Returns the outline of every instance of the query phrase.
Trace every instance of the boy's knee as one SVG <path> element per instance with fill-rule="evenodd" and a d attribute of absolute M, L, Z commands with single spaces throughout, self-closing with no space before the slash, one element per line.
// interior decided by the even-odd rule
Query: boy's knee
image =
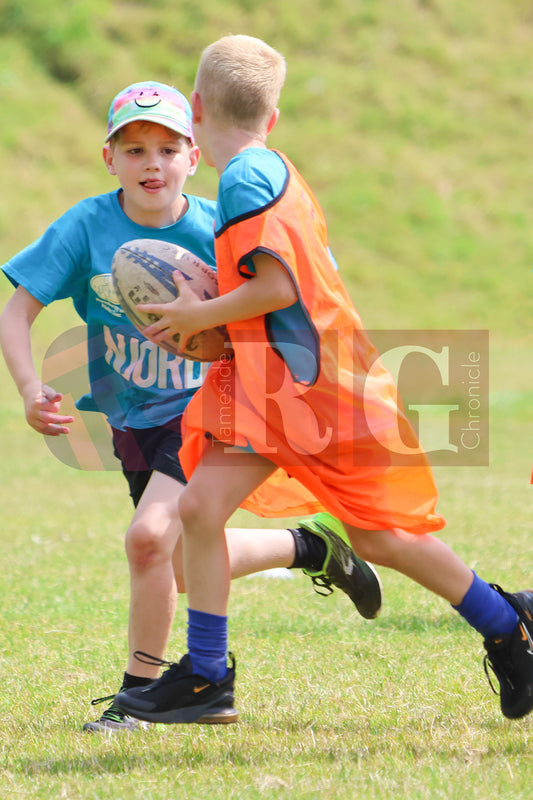
<path fill-rule="evenodd" d="M 179 499 L 179 517 L 186 531 L 203 531 L 204 529 L 224 527 L 227 520 L 222 509 L 222 504 L 219 502 L 217 497 L 202 489 L 191 488 L 188 486 Z"/>
<path fill-rule="evenodd" d="M 354 529 L 350 529 L 347 525 L 347 530 L 353 550 L 359 558 L 377 564 L 383 565 L 387 558 L 387 549 L 384 545 L 383 536 L 381 531 L 377 531 Z"/>
<path fill-rule="evenodd" d="M 182 522 L 185 527 L 195 525 L 200 518 L 205 518 L 206 504 L 204 500 L 195 492 L 190 490 L 188 486 L 180 497 L 179 502 L 179 515 Z"/>
<path fill-rule="evenodd" d="M 142 569 L 156 562 L 166 560 L 170 560 L 172 553 L 172 548 L 169 548 L 164 538 L 161 534 L 161 530 L 143 520 L 133 521 L 126 534 L 125 544 L 127 556 L 131 566 Z"/>

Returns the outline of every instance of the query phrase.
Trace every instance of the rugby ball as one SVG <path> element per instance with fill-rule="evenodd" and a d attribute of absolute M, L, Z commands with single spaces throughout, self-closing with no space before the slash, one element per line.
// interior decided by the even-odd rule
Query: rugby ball
<path fill-rule="evenodd" d="M 143 303 L 167 303 L 176 298 L 179 293 L 171 275 L 178 269 L 198 298 L 204 300 L 218 297 L 218 285 L 215 271 L 189 251 L 175 244 L 153 239 L 138 239 L 124 243 L 114 254 L 111 269 L 113 283 L 123 310 L 135 327 L 142 333 L 145 328 L 159 318 L 154 314 L 138 311 L 137 305 Z M 198 361 L 213 361 L 232 353 L 226 327 L 222 326 L 200 332 L 192 337 L 184 349 L 178 332 L 171 341 L 158 343 L 161 347 L 177 356 Z"/>

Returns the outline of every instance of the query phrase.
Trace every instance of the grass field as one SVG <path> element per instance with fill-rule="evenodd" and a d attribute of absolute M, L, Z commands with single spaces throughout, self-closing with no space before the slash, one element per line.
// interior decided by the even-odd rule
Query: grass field
<path fill-rule="evenodd" d="M 381 571 L 387 600 L 379 620 L 369 623 L 357 617 L 344 596 L 317 597 L 303 574 L 291 580 L 251 578 L 234 582 L 231 603 L 231 643 L 238 660 L 237 697 L 242 719 L 227 729 L 161 725 L 141 734 L 110 739 L 83 734 L 80 727 L 102 707 L 90 708 L 89 700 L 115 690 L 125 660 L 128 582 L 122 539 L 131 510 L 119 472 L 80 472 L 58 462 L 38 436 L 25 427 L 19 399 L 0 366 L 0 424 L 2 435 L 0 560 L 2 564 L 0 779 L 0 797 L 84 800 L 157 800 L 161 798 L 288 798 L 302 800 L 369 798 L 524 798 L 530 794 L 532 720 L 504 721 L 482 671 L 482 643 L 445 604 L 392 572 Z M 531 585 L 531 488 L 528 483 L 532 459 L 533 400 L 522 372 L 528 353 L 518 346 L 493 352 L 490 466 L 437 469 L 442 511 L 449 521 L 444 536 L 482 576 L 513 590 Z M 184 614 L 182 602 L 168 656 L 178 657 L 184 650 Z M 256 520 L 240 511 L 236 520 L 245 525 Z M 42 343 L 55 332 L 50 328 L 39 333 Z M 67 310 L 53 324 L 68 324 Z"/>
<path fill-rule="evenodd" d="M 274 0 L 267 5 L 243 0 L 210 0 L 194 4 L 179 0 L 72 0 L 67 14 L 60 0 L 5 1 L 0 8 L 0 95 L 4 110 L 0 135 L 0 169 L 5 180 L 0 209 L 0 263 L 37 236 L 49 222 L 81 197 L 113 188 L 99 157 L 110 96 L 130 82 L 154 77 L 190 91 L 199 52 L 210 40 L 231 30 L 264 36 L 287 55 L 290 71 L 272 144 L 287 151 L 315 190 L 328 215 L 333 250 L 367 327 L 378 329 L 488 329 L 490 334 L 490 462 L 483 467 L 437 467 L 441 510 L 449 522 L 442 535 L 482 577 L 512 590 L 533 587 L 532 502 L 533 381 L 531 377 L 533 244 L 531 42 L 533 22 L 529 0 L 460 3 L 453 0 Z M 369 624 L 356 616 L 344 596 L 317 597 L 304 575 L 286 579 L 257 577 L 234 582 L 231 601 L 231 645 L 237 657 L 237 701 L 242 720 L 229 728 L 157 726 L 139 735 L 105 738 L 81 733 L 83 723 L 100 712 L 89 700 L 113 692 L 125 664 L 128 581 L 122 538 L 132 510 L 120 472 L 82 472 L 63 465 L 25 424 L 20 400 L 0 359 L 0 565 L 0 798 L 43 800 L 354 800 L 463 800 L 521 800 L 531 795 L 533 718 L 506 722 L 483 674 L 483 644 L 445 604 L 395 574 L 382 570 L 386 604 L 378 620 Z M 36 364 L 56 335 L 80 322 L 63 302 L 35 325 Z M 184 648 L 184 606 L 181 602 L 168 657 L 179 657 Z M 214 196 L 215 176 L 202 165 L 189 190 Z M 5 280 L 0 283 L 0 307 L 11 293 Z M 258 523 L 241 511 L 237 524 Z"/>

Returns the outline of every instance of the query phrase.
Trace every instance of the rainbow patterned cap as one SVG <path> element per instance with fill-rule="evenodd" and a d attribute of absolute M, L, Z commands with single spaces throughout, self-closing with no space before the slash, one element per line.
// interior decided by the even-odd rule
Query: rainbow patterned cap
<path fill-rule="evenodd" d="M 119 130 L 130 122 L 143 120 L 160 124 L 194 141 L 192 126 L 192 113 L 190 105 L 186 97 L 173 87 L 157 82 L 139 82 L 129 86 L 116 95 L 111 104 L 108 117 L 108 130 L 106 142 Z"/>

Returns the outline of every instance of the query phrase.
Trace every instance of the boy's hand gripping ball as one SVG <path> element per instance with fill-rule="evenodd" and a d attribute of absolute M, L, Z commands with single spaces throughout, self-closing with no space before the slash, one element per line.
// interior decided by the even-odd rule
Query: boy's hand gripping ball
<path fill-rule="evenodd" d="M 141 332 L 158 318 L 152 314 L 139 311 L 136 305 L 144 303 L 167 303 L 177 298 L 178 290 L 171 275 L 177 270 L 189 281 L 189 286 L 201 301 L 218 296 L 216 272 L 189 251 L 177 245 L 158 240 L 140 239 L 126 242 L 115 252 L 111 267 L 113 282 L 123 310 L 135 327 Z M 179 347 L 179 334 L 173 337 L 173 341 L 163 342 L 158 345 L 171 353 L 196 361 L 214 361 L 232 354 L 226 329 L 222 326 L 200 332 L 189 339 L 184 350 Z"/>

